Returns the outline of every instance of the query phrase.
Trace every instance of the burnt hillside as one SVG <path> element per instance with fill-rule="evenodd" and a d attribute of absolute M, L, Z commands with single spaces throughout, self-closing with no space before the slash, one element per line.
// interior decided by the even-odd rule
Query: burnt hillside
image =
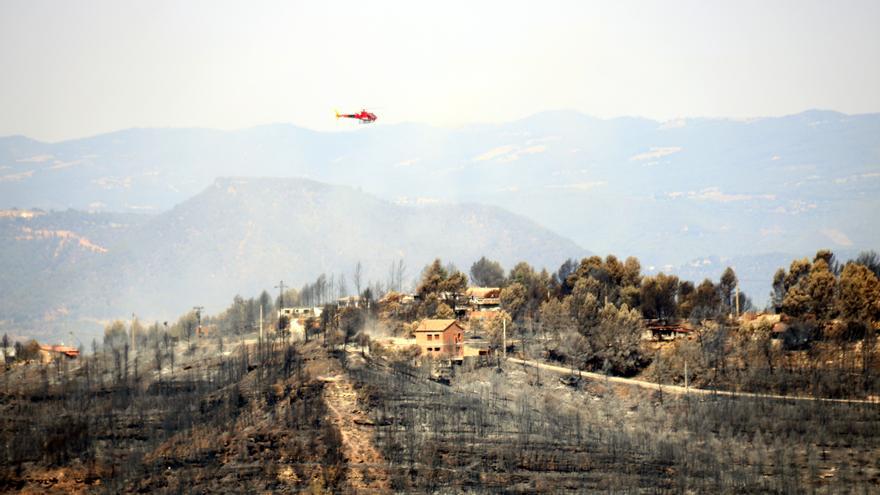
<path fill-rule="evenodd" d="M 350 352 L 348 359 L 314 341 L 306 345 L 269 341 L 207 339 L 194 347 L 179 346 L 138 355 L 109 351 L 75 362 L 19 366 L 3 373 L 0 391 L 0 436 L 2 440 L 0 490 L 12 491 L 73 492 L 202 492 L 421 493 L 454 492 L 489 493 L 678 492 L 692 490 L 705 493 L 876 490 L 880 483 L 880 425 L 875 404 L 838 404 L 721 397 L 679 397 L 599 383 L 560 384 L 556 376 L 510 364 L 499 367 L 456 366 L 449 386 L 431 381 L 430 367 Z"/>

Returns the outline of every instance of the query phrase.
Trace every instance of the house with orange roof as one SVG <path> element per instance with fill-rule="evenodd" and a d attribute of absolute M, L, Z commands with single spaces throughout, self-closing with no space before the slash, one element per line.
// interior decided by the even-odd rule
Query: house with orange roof
<path fill-rule="evenodd" d="M 421 321 L 419 325 L 414 331 L 416 343 L 421 349 L 423 355 L 435 358 L 444 358 L 461 359 L 463 355 L 463 340 L 464 330 L 456 319 L 426 319 Z"/>
<path fill-rule="evenodd" d="M 79 355 L 79 350 L 75 347 L 60 345 L 40 345 L 40 353 L 42 362 L 50 362 L 54 356 L 61 356 L 70 359 L 76 359 Z"/>

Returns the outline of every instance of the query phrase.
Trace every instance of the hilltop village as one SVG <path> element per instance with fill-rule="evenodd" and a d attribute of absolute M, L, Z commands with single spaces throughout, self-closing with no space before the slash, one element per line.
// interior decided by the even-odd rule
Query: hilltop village
<path fill-rule="evenodd" d="M 773 279 L 771 307 L 756 311 L 728 268 L 717 282 L 706 280 L 697 285 L 668 275 L 643 275 L 637 260 L 593 257 L 564 263 L 553 275 L 521 263 L 508 272 L 485 257 L 472 265 L 469 276 L 437 260 L 423 269 L 414 291 L 403 291 L 397 274 L 384 289 L 354 277 L 355 295 L 346 295 L 340 278 L 323 276 L 297 290 L 279 285 L 279 297 L 238 298 L 222 313 L 207 316 L 199 306 L 172 323 L 111 322 L 90 349 L 3 340 L 5 366 L 0 390 L 1 490 L 72 492 L 181 491 L 355 493 L 368 492 L 507 491 L 516 493 L 663 490 L 704 492 L 875 489 L 880 478 L 878 325 L 880 294 L 875 254 L 842 263 L 822 250 L 812 259 L 796 260 Z"/>
<path fill-rule="evenodd" d="M 828 250 L 818 252 L 813 260 L 794 260 L 788 270 L 780 268 L 771 284 L 771 301 L 765 310 L 756 310 L 747 294 L 740 292 L 735 271 L 728 267 L 717 282 L 707 279 L 698 284 L 666 274 L 643 275 L 637 258 L 621 261 L 613 256 L 568 260 L 553 274 L 520 263 L 508 272 L 485 256 L 472 265 L 468 275 L 438 259 L 423 268 L 413 291 L 401 291 L 404 267 L 393 266 L 388 284 L 362 282 L 360 264 L 354 269 L 354 295 L 349 295 L 344 277 L 323 276 L 297 290 L 279 284 L 279 295 L 274 300 L 265 290 L 258 298 L 235 297 L 232 305 L 217 315 L 203 315 L 200 306 L 171 324 L 114 321 L 106 326 L 103 347 L 92 341 L 92 352 L 102 349 L 133 356 L 137 350 L 149 350 L 157 366 L 176 344 L 185 352 L 202 341 L 218 344 L 275 340 L 304 343 L 316 339 L 330 348 L 383 356 L 417 365 L 423 362 L 438 375 L 448 376 L 456 365 L 496 366 L 509 357 L 673 385 L 688 383 L 712 388 L 761 392 L 788 392 L 833 397 L 876 397 L 877 331 L 880 318 L 880 286 L 876 253 L 867 253 L 843 264 Z M 6 362 L 37 360 L 47 363 L 61 359 L 75 359 L 84 349 L 19 342 L 13 346 L 6 337 L 3 346 Z M 804 379 L 802 370 L 808 369 L 814 376 Z"/>

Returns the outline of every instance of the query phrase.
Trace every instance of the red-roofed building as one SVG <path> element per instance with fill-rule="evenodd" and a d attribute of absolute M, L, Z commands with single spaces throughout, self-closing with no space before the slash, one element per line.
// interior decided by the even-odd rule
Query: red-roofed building
<path fill-rule="evenodd" d="M 73 359 L 77 358 L 79 355 L 79 350 L 74 347 L 59 345 L 40 345 L 40 351 L 50 356 L 60 354 L 68 358 Z"/>
<path fill-rule="evenodd" d="M 457 359 L 463 357 L 463 329 L 455 319 L 424 319 L 414 331 L 417 345 L 421 348 L 423 355 L 438 358 L 443 357 Z"/>

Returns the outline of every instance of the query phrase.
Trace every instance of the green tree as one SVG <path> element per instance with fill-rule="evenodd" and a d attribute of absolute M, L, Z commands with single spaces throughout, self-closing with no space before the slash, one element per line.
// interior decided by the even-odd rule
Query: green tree
<path fill-rule="evenodd" d="M 641 284 L 640 263 L 636 257 L 628 257 L 624 263 L 624 270 L 622 282 L 622 286 L 630 286 L 639 287 Z"/>
<path fill-rule="evenodd" d="M 444 267 L 440 259 L 434 261 L 423 269 L 421 279 L 417 288 L 417 293 L 421 301 L 418 312 L 422 316 L 432 317 L 438 312 L 438 306 L 441 302 L 452 308 L 459 296 L 465 292 L 467 287 L 467 276 L 456 269 L 451 265 Z"/>
<path fill-rule="evenodd" d="M 551 285 L 551 276 L 545 269 L 540 272 L 536 272 L 528 263 L 520 262 L 512 269 L 508 278 L 508 284 L 519 283 L 525 290 L 525 303 L 523 308 L 514 317 L 517 321 L 527 318 L 532 318 L 536 316 L 542 302 L 548 298 Z"/>
<path fill-rule="evenodd" d="M 721 300 L 717 288 L 710 279 L 705 279 L 695 290 L 693 302 L 694 308 L 690 316 L 692 318 L 701 319 L 717 317 L 720 308 Z"/>
<path fill-rule="evenodd" d="M 468 280 L 466 275 L 459 271 L 449 272 L 448 277 L 442 282 L 440 287 L 442 292 L 449 293 L 455 295 L 462 294 L 466 291 L 468 284 Z"/>
<path fill-rule="evenodd" d="M 575 333 L 570 335 L 568 349 L 567 353 L 570 357 L 571 364 L 579 370 L 587 368 L 593 359 L 596 353 L 591 339 L 586 336 L 579 333 Z"/>
<path fill-rule="evenodd" d="M 641 337 L 644 330 L 641 314 L 635 309 L 630 310 L 625 304 L 619 308 L 609 303 L 600 310 L 598 324 L 592 331 L 590 338 L 595 354 L 594 361 L 604 369 L 610 369 L 614 374 L 630 375 L 638 371 L 644 362 L 641 347 Z"/>
<path fill-rule="evenodd" d="M 780 268 L 775 272 L 772 283 L 771 303 L 776 313 L 780 313 L 782 310 L 784 300 L 787 290 L 785 286 L 786 274 L 784 268 Z"/>
<path fill-rule="evenodd" d="M 874 251 L 864 251 L 866 252 L 861 252 L 853 262 L 864 266 L 874 273 L 876 277 L 880 278 L 880 256 Z"/>
<path fill-rule="evenodd" d="M 642 294 L 639 286 L 627 285 L 620 290 L 620 297 L 619 299 L 620 305 L 627 305 L 628 307 L 635 308 L 640 307 L 641 303 L 640 295 Z"/>
<path fill-rule="evenodd" d="M 599 314 L 599 310 L 601 306 L 599 301 L 593 290 L 594 279 L 586 278 L 588 279 L 579 279 L 575 284 L 571 295 L 567 298 L 568 306 L 575 321 L 577 323 L 578 331 L 583 334 L 588 334 L 591 328 L 597 324 Z"/>
<path fill-rule="evenodd" d="M 279 316 L 277 323 L 277 330 L 281 332 L 287 332 L 289 328 L 290 323 L 290 319 L 288 315 L 283 314 Z"/>
<path fill-rule="evenodd" d="M 612 300 L 611 293 L 613 282 L 609 273 L 602 259 L 596 255 L 583 259 L 575 273 L 576 281 L 574 285 L 583 281 L 587 283 L 590 291 L 600 301 Z"/>
<path fill-rule="evenodd" d="M 830 318 L 834 305 L 834 298 L 836 290 L 837 281 L 828 264 L 825 259 L 819 258 L 813 264 L 809 275 L 806 281 L 806 292 L 809 298 L 807 311 L 815 315 L 818 320 L 826 320 Z"/>
<path fill-rule="evenodd" d="M 870 323 L 880 321 L 880 282 L 875 274 L 866 265 L 855 263 L 847 263 L 843 269 L 839 283 L 839 295 L 836 300 L 836 307 L 842 318 L 852 321 Z"/>
<path fill-rule="evenodd" d="M 612 283 L 616 286 L 622 286 L 627 273 L 625 265 L 619 261 L 617 257 L 613 255 L 607 255 L 604 261 L 604 267 L 610 281 Z"/>
<path fill-rule="evenodd" d="M 510 283 L 519 283 L 525 287 L 532 285 L 536 282 L 537 275 L 533 268 L 527 262 L 518 262 L 511 271 L 508 278 Z"/>
<path fill-rule="evenodd" d="M 577 260 L 573 259 L 568 259 L 562 264 L 553 277 L 559 288 L 560 295 L 569 295 L 575 281 L 570 278 L 576 271 L 578 264 Z"/>
<path fill-rule="evenodd" d="M 445 303 L 439 303 L 435 312 L 434 317 L 441 319 L 451 319 L 455 318 L 455 313 L 453 309 L 449 305 Z"/>
<path fill-rule="evenodd" d="M 104 346 L 109 349 L 119 350 L 128 342 L 128 337 L 124 321 L 116 320 L 105 326 L 104 332 Z"/>
<path fill-rule="evenodd" d="M 470 277 L 474 284 L 484 287 L 502 287 L 505 283 L 505 277 L 504 270 L 499 262 L 490 260 L 485 257 L 481 257 L 478 261 L 473 264 L 470 269 Z"/>
<path fill-rule="evenodd" d="M 539 322 L 543 337 L 543 341 L 545 352 L 558 356 L 563 340 L 569 338 L 575 331 L 575 323 L 571 315 L 571 311 L 569 305 L 571 298 L 569 297 L 562 300 L 552 298 L 542 304 L 539 312 L 540 318 Z"/>
<path fill-rule="evenodd" d="M 272 298 L 266 290 L 263 290 L 259 297 L 259 303 L 263 313 L 264 318 L 270 317 L 272 310 Z"/>
<path fill-rule="evenodd" d="M 676 297 L 678 304 L 678 316 L 681 318 L 688 318 L 693 310 L 695 303 L 695 288 L 693 282 L 689 281 L 680 281 L 678 288 Z"/>
<path fill-rule="evenodd" d="M 190 311 L 180 317 L 174 326 L 173 331 L 178 335 L 190 342 L 195 333 L 197 326 L 197 318 L 194 311 Z"/>
<path fill-rule="evenodd" d="M 811 267 L 811 263 L 808 259 L 804 258 L 803 259 L 795 260 L 791 263 L 789 270 L 784 279 L 784 285 L 786 293 L 793 287 L 797 286 L 801 281 L 809 275 Z"/>
<path fill-rule="evenodd" d="M 416 290 L 417 294 L 423 298 L 429 294 L 435 294 L 441 291 L 443 283 L 447 280 L 448 274 L 440 259 L 435 259 L 432 263 L 426 266 L 421 275 L 421 278 Z"/>
<path fill-rule="evenodd" d="M 783 300 L 782 311 L 786 315 L 794 317 L 800 317 L 808 313 L 810 306 L 810 296 L 801 285 L 798 284 L 788 289 Z"/>
<path fill-rule="evenodd" d="M 515 320 L 520 320 L 526 308 L 527 296 L 526 287 L 520 282 L 514 282 L 501 290 L 500 297 L 501 307 Z"/>
<path fill-rule="evenodd" d="M 734 295 L 738 280 L 734 271 L 731 267 L 727 267 L 722 274 L 719 283 L 718 288 L 721 299 L 721 303 L 728 312 L 733 308 L 735 304 Z"/>
<path fill-rule="evenodd" d="M 679 288 L 679 280 L 677 276 L 660 273 L 653 277 L 643 277 L 640 293 L 641 311 L 645 318 L 652 318 L 667 319 L 674 318 L 677 314 L 676 296 Z"/>
<path fill-rule="evenodd" d="M 826 320 L 832 316 L 837 283 L 836 278 L 829 265 L 828 260 L 834 262 L 833 254 L 826 250 L 818 252 L 813 263 L 804 258 L 793 261 L 787 274 L 777 273 L 774 277 L 774 287 L 773 294 L 775 299 L 782 288 L 785 294 L 782 299 L 781 312 L 792 317 L 798 318 L 810 314 L 821 320 Z M 778 285 L 782 278 L 782 287 Z"/>
<path fill-rule="evenodd" d="M 14 346 L 16 354 L 16 360 L 23 361 L 29 361 L 38 359 L 40 354 L 40 345 L 36 340 L 32 339 L 23 344 L 20 342 L 16 342 Z M 124 332 L 124 324 L 122 327 Z"/>

